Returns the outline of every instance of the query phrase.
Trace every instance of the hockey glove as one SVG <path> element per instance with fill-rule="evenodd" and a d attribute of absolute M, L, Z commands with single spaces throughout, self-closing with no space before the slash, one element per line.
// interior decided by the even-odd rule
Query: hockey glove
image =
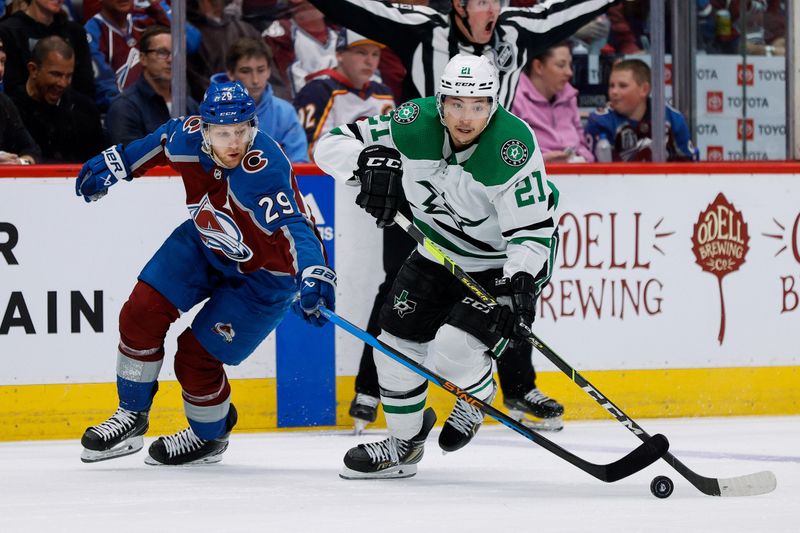
<path fill-rule="evenodd" d="M 501 278 L 495 281 L 495 293 L 498 297 L 498 301 L 502 304 L 510 303 L 510 305 L 498 305 L 493 314 L 490 326 L 491 329 L 506 338 L 514 340 L 522 340 L 529 335 L 531 326 L 535 318 L 535 284 L 533 276 L 526 272 L 517 272 L 510 278 Z"/>
<path fill-rule="evenodd" d="M 327 319 L 319 313 L 319 308 L 323 306 L 331 311 L 335 310 L 336 275 L 333 270 L 325 266 L 318 265 L 305 268 L 300 276 L 300 287 L 299 296 L 292 304 L 293 311 L 302 318 L 313 325 L 319 327 L 327 323 Z"/>
<path fill-rule="evenodd" d="M 356 203 L 365 210 L 377 220 L 376 224 L 380 228 L 392 225 L 402 197 L 401 179 L 403 174 L 401 156 L 396 149 L 380 145 L 373 145 L 364 149 L 360 154 L 357 163 L 358 167 L 354 173 L 356 178 L 360 180 L 361 191 L 356 198 Z"/>
<path fill-rule="evenodd" d="M 120 180 L 132 180 L 130 168 L 121 151 L 122 145 L 116 145 L 108 148 L 85 163 L 81 169 L 76 181 L 76 194 L 83 197 L 86 202 L 96 201 L 106 195 L 109 188 Z"/>

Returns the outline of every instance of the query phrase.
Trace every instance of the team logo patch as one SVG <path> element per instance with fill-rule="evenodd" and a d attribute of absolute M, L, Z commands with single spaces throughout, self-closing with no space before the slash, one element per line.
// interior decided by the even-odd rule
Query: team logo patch
<path fill-rule="evenodd" d="M 394 113 L 394 121 L 400 124 L 408 124 L 414 121 L 419 116 L 420 110 L 419 106 L 415 103 L 411 102 L 407 102 L 397 108 Z"/>
<path fill-rule="evenodd" d="M 528 149 L 526 145 L 519 140 L 513 139 L 505 142 L 501 149 L 501 157 L 506 164 L 516 167 L 521 166 L 528 160 Z"/>
<path fill-rule="evenodd" d="M 394 303 L 393 308 L 398 314 L 402 318 L 406 314 L 413 313 L 416 307 L 417 303 L 413 301 L 408 299 L 408 291 L 404 290 L 399 295 L 394 297 Z"/>
<path fill-rule="evenodd" d="M 200 130 L 202 121 L 200 116 L 189 116 L 184 122 L 182 126 L 182 130 L 190 134 L 195 133 Z"/>
<path fill-rule="evenodd" d="M 252 150 L 245 154 L 241 164 L 242 168 L 248 173 L 257 173 L 268 165 L 268 159 L 263 156 L 263 150 Z"/>
<path fill-rule="evenodd" d="M 212 331 L 222 336 L 226 343 L 232 343 L 235 336 L 235 332 L 230 323 L 225 323 L 217 322 L 212 329 Z"/>
<path fill-rule="evenodd" d="M 222 177 L 222 173 L 221 169 L 217 168 L 215 168 L 213 174 L 213 175 L 216 180 L 220 180 Z"/>
<path fill-rule="evenodd" d="M 198 232 L 204 244 L 209 248 L 220 252 L 230 259 L 237 262 L 246 262 L 252 258 L 253 253 L 244 242 L 244 238 L 241 230 L 230 216 L 224 212 L 214 207 L 206 194 L 197 205 L 188 205 L 189 211 Z"/>

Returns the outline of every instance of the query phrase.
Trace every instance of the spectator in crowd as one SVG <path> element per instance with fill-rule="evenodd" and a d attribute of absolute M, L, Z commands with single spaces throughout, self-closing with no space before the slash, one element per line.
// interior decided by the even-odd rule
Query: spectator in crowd
<path fill-rule="evenodd" d="M 572 77 L 572 59 L 569 43 L 563 42 L 533 57 L 525 75 L 521 76 L 511 110 L 513 114 L 524 120 L 534 129 L 545 162 L 593 162 L 594 158 L 586 142 L 577 104 L 577 90 L 568 82 Z"/>
<path fill-rule="evenodd" d="M 259 129 L 271 136 L 282 148 L 292 163 L 308 163 L 308 147 L 305 134 L 292 105 L 274 95 L 270 83 L 272 55 L 270 50 L 263 40 L 244 37 L 237 42 L 229 49 L 226 59 L 226 73 L 220 73 L 212 76 L 212 82 L 221 83 L 240 80 L 256 103 L 256 113 Z"/>
<path fill-rule="evenodd" d="M 628 59 L 616 63 L 612 68 L 609 83 L 609 104 L 605 109 L 591 114 L 588 120 L 586 131 L 593 144 L 597 161 L 604 161 L 609 159 L 601 150 L 610 143 L 611 157 L 614 161 L 652 161 L 651 138 L 651 107 L 650 103 L 651 75 L 649 65 L 638 59 Z M 692 142 L 687 124 L 681 114 L 670 106 L 666 106 L 666 127 L 667 161 L 684 161 L 697 160 L 698 153 Z"/>
<path fill-rule="evenodd" d="M 785 55 L 786 43 L 786 16 L 785 2 L 781 0 L 747 0 L 744 21 L 744 29 L 746 37 L 745 48 L 748 55 Z M 705 0 L 705 4 L 710 4 L 707 8 L 699 11 L 698 31 L 702 40 L 701 44 L 709 53 L 740 54 L 740 45 L 739 41 L 741 29 L 740 4 L 739 0 Z"/>
<path fill-rule="evenodd" d="M 0 23 L 0 38 L 4 42 L 8 58 L 6 67 L 5 84 L 8 91 L 13 87 L 24 89 L 28 76 L 28 65 L 31 59 L 33 46 L 41 39 L 50 36 L 59 36 L 65 40 L 73 50 L 75 64 L 72 85 L 73 89 L 87 96 L 93 100 L 95 92 L 91 56 L 84 28 L 79 24 L 69 20 L 62 8 L 63 0 L 33 0 L 25 9 L 17 11 Z"/>
<path fill-rule="evenodd" d="M 2 84 L 6 56 L 2 41 L 0 41 L 0 164 L 34 164 L 37 158 L 41 156 L 41 151 L 25 128 L 18 111 L 12 100 L 2 92 Z"/>
<path fill-rule="evenodd" d="M 148 28 L 143 32 L 140 41 L 142 74 L 136 82 L 111 103 L 106 119 L 106 124 L 111 142 L 124 144 L 142 137 L 156 129 L 169 120 L 172 100 L 171 87 L 172 65 L 172 40 L 169 28 L 156 25 Z M 198 107 L 197 102 L 190 97 L 186 100 L 188 114 L 196 114 Z"/>
<path fill-rule="evenodd" d="M 170 22 L 161 6 L 156 2 L 147 4 L 146 16 L 134 19 L 132 13 L 135 0 L 101 0 L 100 12 L 94 15 L 85 25 L 94 64 L 96 95 L 95 101 L 100 111 L 106 111 L 112 99 L 134 83 L 141 76 L 140 54 L 138 42 L 145 27 L 157 24 L 169 26 Z"/>
<path fill-rule="evenodd" d="M 292 10 L 291 20 L 277 20 L 264 31 L 265 37 L 275 55 L 276 68 L 290 90 L 290 99 L 298 94 L 307 81 L 308 76 L 317 72 L 337 67 L 336 56 L 337 28 L 327 24 L 324 15 L 306 0 L 289 0 Z"/>
<path fill-rule="evenodd" d="M 34 47 L 28 67 L 29 74 L 25 86 L 10 88 L 9 94 L 19 110 L 24 124 L 42 150 L 43 162 L 62 163 L 75 163 L 83 161 L 103 148 L 107 143 L 100 120 L 100 116 L 91 98 L 70 88 L 76 61 L 74 50 L 65 40 L 58 36 L 50 36 L 39 40 Z"/>
<path fill-rule="evenodd" d="M 203 37 L 199 51 L 188 58 L 187 79 L 193 97 L 198 101 L 202 100 L 209 83 L 210 77 L 216 73 L 224 72 L 226 68 L 226 58 L 229 48 L 243 37 L 261 38 L 260 33 L 251 25 L 224 12 L 226 0 L 190 0 L 187 4 L 187 20 L 197 27 Z"/>
<path fill-rule="evenodd" d="M 395 105 L 390 89 L 386 85 L 371 80 L 378 66 L 384 45 L 365 38 L 349 30 L 342 29 L 337 40 L 337 68 L 328 69 L 312 75 L 308 82 L 298 94 L 294 102 L 309 145 L 309 155 L 313 152 L 314 143 L 323 134 L 337 126 L 352 123 L 361 118 L 387 114 Z"/>

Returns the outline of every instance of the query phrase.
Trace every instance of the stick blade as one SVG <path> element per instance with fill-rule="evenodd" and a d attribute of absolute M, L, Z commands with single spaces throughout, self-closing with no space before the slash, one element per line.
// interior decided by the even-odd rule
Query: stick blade
<path fill-rule="evenodd" d="M 638 447 L 630 453 L 617 461 L 606 466 L 605 473 L 603 481 L 610 482 L 614 482 L 629 476 L 647 467 L 662 457 L 669 450 L 669 443 L 666 437 L 661 434 L 656 434 L 645 441 Z"/>
<path fill-rule="evenodd" d="M 769 471 L 762 471 L 756 473 L 732 478 L 718 479 L 720 491 L 720 496 L 727 497 L 751 496 L 765 494 L 774 491 L 777 486 L 777 481 L 773 472 Z"/>

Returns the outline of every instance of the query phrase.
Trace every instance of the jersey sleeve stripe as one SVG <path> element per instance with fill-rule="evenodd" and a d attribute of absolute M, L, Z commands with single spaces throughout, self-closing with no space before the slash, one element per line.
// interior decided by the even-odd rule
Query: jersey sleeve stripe
<path fill-rule="evenodd" d="M 536 231 L 542 229 L 555 227 L 554 222 L 552 217 L 540 222 L 539 222 L 523 227 L 516 228 L 506 231 L 502 232 L 502 236 L 507 238 L 519 232 L 524 231 Z"/>

